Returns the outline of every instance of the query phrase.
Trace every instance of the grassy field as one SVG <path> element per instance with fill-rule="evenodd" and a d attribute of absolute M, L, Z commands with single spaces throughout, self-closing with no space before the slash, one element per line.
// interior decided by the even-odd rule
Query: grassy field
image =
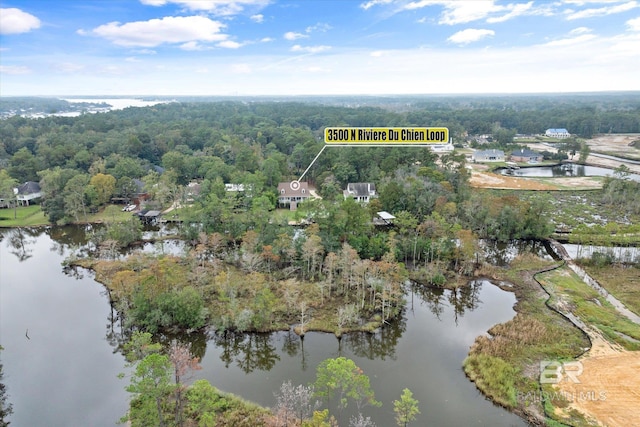
<path fill-rule="evenodd" d="M 585 283 L 572 271 L 567 266 L 537 276 L 538 280 L 552 296 L 549 303 L 562 311 L 568 311 L 577 316 L 584 322 L 599 329 L 608 340 L 616 343 L 628 350 L 640 350 L 640 327 L 616 311 L 610 303 L 594 289 Z M 636 341 L 627 340 L 624 336 L 630 337 Z"/>
<path fill-rule="evenodd" d="M 595 279 L 608 291 L 619 300 L 630 310 L 639 315 L 640 315 L 640 266 L 635 267 L 619 266 L 619 265 L 603 267 L 598 267 L 586 265 L 581 265 L 582 268 Z"/>
<path fill-rule="evenodd" d="M 540 401 L 527 399 L 521 396 L 533 396 L 540 391 L 539 376 L 539 361 L 544 360 L 565 360 L 572 359 L 581 354 L 589 345 L 589 341 L 581 331 L 569 323 L 565 318 L 546 306 L 548 296 L 533 279 L 535 272 L 554 267 L 556 263 L 538 258 L 530 254 L 520 256 L 514 260 L 509 268 L 485 266 L 479 274 L 500 281 L 506 280 L 513 285 L 504 287 L 516 293 L 517 301 L 515 308 L 517 315 L 508 322 L 494 326 L 489 331 L 490 336 L 481 336 L 476 339 L 463 366 L 466 374 L 474 381 L 479 389 L 493 401 L 527 418 L 542 420 L 546 418 L 544 406 Z"/>
<path fill-rule="evenodd" d="M 49 222 L 41 209 L 40 205 L 30 205 L 32 206 L 20 207 L 16 209 L 0 209 L 0 227 L 26 227 L 48 225 Z"/>
<path fill-rule="evenodd" d="M 18 207 L 15 211 L 16 217 L 14 220 L 14 209 L 0 209 L 0 227 L 30 227 L 48 225 L 50 224 L 40 205 L 30 205 L 32 206 Z M 96 223 L 123 222 L 128 220 L 132 216 L 132 212 L 122 212 L 122 205 L 109 205 L 94 213 L 79 217 L 79 223 Z"/>
<path fill-rule="evenodd" d="M 132 212 L 122 212 L 123 205 L 107 205 L 106 207 L 93 214 L 89 214 L 85 217 L 80 217 L 80 222 L 93 223 L 122 222 L 129 220 L 132 216 Z"/>
<path fill-rule="evenodd" d="M 502 287 L 515 291 L 517 298 L 516 315 L 511 321 L 494 326 L 489 332 L 489 337 L 482 336 L 477 338 L 464 364 L 464 370 L 482 392 L 495 402 L 538 424 L 553 426 L 571 425 L 577 427 L 597 425 L 581 410 L 576 410 L 574 402 L 561 397 L 541 399 L 541 392 L 550 395 L 558 391 L 547 384 L 540 384 L 540 360 L 575 361 L 580 355 L 582 363 L 593 363 L 585 371 L 585 381 L 590 373 L 597 377 L 597 364 L 616 369 L 625 374 L 624 365 L 619 367 L 618 356 L 634 358 L 640 348 L 640 328 L 618 312 L 601 296 L 565 266 L 528 255 L 518 257 L 508 269 L 485 265 L 479 274 L 510 283 Z M 608 278 L 619 275 L 612 287 L 626 293 L 631 308 L 637 304 L 640 290 L 637 286 L 638 269 L 628 268 L 625 272 L 615 269 L 599 271 L 593 276 Z M 548 307 L 579 318 L 585 324 L 591 340 L 564 317 Z M 607 378 L 596 378 L 606 382 L 593 389 L 611 390 L 613 403 L 615 385 L 606 383 Z M 588 359 L 581 358 L 585 350 L 595 346 L 599 346 L 594 355 L 590 350 Z M 614 416 L 623 418 L 629 409 L 623 406 Z M 603 346 L 610 349 L 619 348 L 603 358 Z M 626 399 L 627 406 L 635 404 L 633 399 Z M 636 279 L 629 283 L 634 274 Z"/>

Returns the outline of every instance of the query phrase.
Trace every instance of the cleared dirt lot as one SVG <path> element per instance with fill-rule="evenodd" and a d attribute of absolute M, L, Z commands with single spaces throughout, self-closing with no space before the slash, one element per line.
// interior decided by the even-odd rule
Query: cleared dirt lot
<path fill-rule="evenodd" d="M 592 349 L 580 359 L 583 369 L 578 378 L 581 383 L 575 383 L 571 381 L 563 381 L 555 388 L 566 395 L 571 404 L 562 412 L 573 409 L 583 414 L 601 426 L 614 427 L 640 426 L 640 369 L 640 352 L 623 351 L 613 347 L 603 340 L 594 340 Z"/>
<path fill-rule="evenodd" d="M 472 173 L 470 181 L 471 186 L 479 188 L 538 190 L 585 189 L 596 189 L 602 187 L 602 182 L 598 179 L 587 177 L 577 177 L 569 178 L 565 177 L 555 178 L 528 178 L 504 176 L 488 172 L 489 166 L 485 164 L 475 164 L 471 163 Z M 630 145 L 635 141 L 640 141 L 640 134 L 616 134 L 614 135 L 599 135 L 586 141 L 593 153 L 597 153 L 623 157 L 640 161 L 640 149 Z M 637 164 L 590 155 L 585 162 L 590 165 L 614 169 L 623 164 L 628 167 L 631 172 L 640 174 L 640 164 Z M 533 150 L 555 152 L 556 150 L 552 144 L 528 143 L 527 146 Z"/>
<path fill-rule="evenodd" d="M 507 189 L 526 190 L 537 190 L 542 191 L 546 190 L 577 189 L 597 189 L 602 187 L 602 183 L 596 179 L 588 177 L 578 177 L 546 178 L 542 179 L 538 178 L 528 178 L 505 176 L 489 172 L 475 169 L 471 171 L 470 186 L 477 188 Z"/>
<path fill-rule="evenodd" d="M 611 135 L 598 135 L 593 138 L 586 141 L 592 151 L 606 154 L 622 156 L 628 158 L 632 158 L 640 160 L 640 149 L 630 145 L 635 141 L 640 141 L 640 134 L 613 134 Z M 640 148 L 640 144 L 636 146 Z"/>

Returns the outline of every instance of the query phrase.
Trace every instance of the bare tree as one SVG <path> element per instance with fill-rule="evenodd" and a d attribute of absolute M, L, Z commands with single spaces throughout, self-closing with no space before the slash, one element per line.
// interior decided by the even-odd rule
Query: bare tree
<path fill-rule="evenodd" d="M 276 426 L 281 427 L 296 426 L 303 421 L 311 418 L 314 410 L 318 409 L 319 405 L 318 401 L 313 399 L 314 390 L 312 386 L 299 385 L 295 388 L 290 381 L 286 381 L 281 386 L 279 392 L 275 394 L 277 401 L 274 411 L 276 418 Z"/>
<path fill-rule="evenodd" d="M 175 393 L 176 403 L 175 422 L 177 426 L 183 426 L 183 420 L 184 392 L 187 387 L 183 382 L 189 379 L 195 370 L 201 369 L 199 362 L 199 358 L 192 356 L 188 347 L 184 344 L 178 342 L 174 340 L 171 345 L 169 352 L 169 358 L 174 368 L 174 379 L 176 384 Z"/>
<path fill-rule="evenodd" d="M 349 424 L 349 427 L 376 427 L 375 423 L 372 421 L 370 417 L 364 417 L 360 412 L 357 417 L 355 416 L 351 417 Z"/>

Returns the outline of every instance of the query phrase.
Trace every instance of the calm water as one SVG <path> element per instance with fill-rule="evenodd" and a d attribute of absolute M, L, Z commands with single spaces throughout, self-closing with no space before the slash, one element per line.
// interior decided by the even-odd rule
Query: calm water
<path fill-rule="evenodd" d="M 255 334 L 220 336 L 194 335 L 183 339 L 191 341 L 193 351 L 202 357 L 203 368 L 194 379 L 206 378 L 215 386 L 267 406 L 275 404 L 274 392 L 283 381 L 290 380 L 295 384 L 306 384 L 315 380 L 315 368 L 323 359 L 342 355 L 353 359 L 370 378 L 377 399 L 384 403 L 381 408 L 366 407 L 364 412 L 381 427 L 395 425 L 392 400 L 398 399 L 403 388 L 410 388 L 419 401 L 422 414 L 413 425 L 450 426 L 526 426 L 520 418 L 488 402 L 464 375 L 461 365 L 474 339 L 495 324 L 513 317 L 514 296 L 486 282 L 478 281 L 456 292 L 418 289 L 409 296 L 404 318 L 375 334 L 350 334 L 339 340 L 330 334 L 308 333 L 303 341 L 293 333 Z M 2 353 L 6 385 L 15 412 L 9 420 L 16 426 L 112 426 L 127 409 L 126 380 L 118 380 L 117 374 L 123 371 L 124 359 L 116 350 L 119 328 L 112 328 L 110 307 L 102 286 L 87 273 L 76 277 L 64 273 L 61 263 L 70 250 L 83 242 L 83 231 L 69 227 L 33 231 L 0 230 L 0 343 L 5 349 Z M 341 426 L 348 426 L 349 411 L 341 415 Z"/>

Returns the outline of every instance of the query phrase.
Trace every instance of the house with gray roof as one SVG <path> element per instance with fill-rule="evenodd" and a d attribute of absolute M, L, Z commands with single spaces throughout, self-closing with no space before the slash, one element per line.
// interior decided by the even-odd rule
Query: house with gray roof
<path fill-rule="evenodd" d="M 476 150 L 472 155 L 472 160 L 479 163 L 486 162 L 505 162 L 505 155 L 504 151 L 496 149 L 491 149 L 489 150 Z"/>
<path fill-rule="evenodd" d="M 556 128 L 554 129 L 547 129 L 545 132 L 545 136 L 550 137 L 562 139 L 570 137 L 572 135 L 564 128 Z"/>
<path fill-rule="evenodd" d="M 302 182 L 294 181 L 292 182 L 281 182 L 278 186 L 278 204 L 283 207 L 289 207 L 289 209 L 293 211 L 297 209 L 298 204 L 313 197 L 314 196 L 310 193 L 315 189 L 310 186 L 308 182 Z"/>
<path fill-rule="evenodd" d="M 376 188 L 374 183 L 348 183 L 347 188 L 343 191 L 343 195 L 345 199 L 350 197 L 354 199 L 358 202 L 367 203 L 373 198 L 377 197 Z"/>
<path fill-rule="evenodd" d="M 14 193 L 18 201 L 18 204 L 22 206 L 24 205 L 28 206 L 32 200 L 42 197 L 41 188 L 38 182 L 28 181 L 14 189 Z"/>
<path fill-rule="evenodd" d="M 511 154 L 511 161 L 515 162 L 528 163 L 535 163 L 543 161 L 543 154 L 538 152 L 523 148 L 518 150 L 514 150 Z"/>

